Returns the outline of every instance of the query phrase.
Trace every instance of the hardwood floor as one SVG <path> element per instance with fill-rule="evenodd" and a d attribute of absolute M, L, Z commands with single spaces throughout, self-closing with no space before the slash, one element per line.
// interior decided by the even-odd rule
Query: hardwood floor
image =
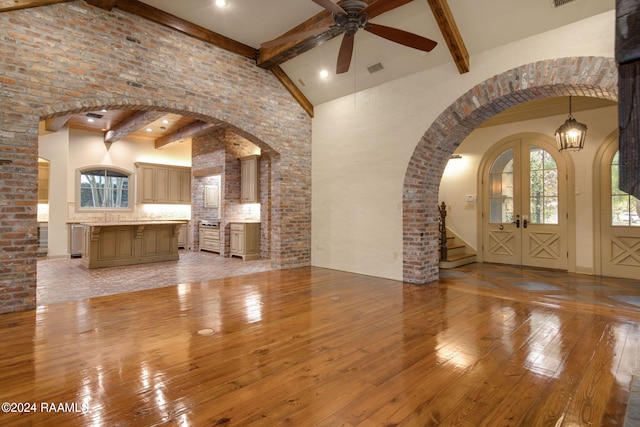
<path fill-rule="evenodd" d="M 443 273 L 441 281 L 423 286 L 318 268 L 273 271 L 47 305 L 31 312 L 0 315 L 0 402 L 15 402 L 15 411 L 29 402 L 32 413 L 0 413 L 0 425 L 129 426 L 133 425 L 230 426 L 428 426 L 542 426 L 623 425 L 632 376 L 640 375 L 640 282 L 488 264 L 475 264 Z"/>

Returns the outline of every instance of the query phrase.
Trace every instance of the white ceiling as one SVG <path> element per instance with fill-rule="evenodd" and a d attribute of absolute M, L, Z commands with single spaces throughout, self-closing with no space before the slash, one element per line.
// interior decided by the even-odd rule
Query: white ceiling
<path fill-rule="evenodd" d="M 428 54 L 388 41 L 364 31 L 358 31 L 350 72 L 340 75 L 334 74 L 341 35 L 281 65 L 281 67 L 311 102 L 315 105 L 433 67 L 449 63 L 452 73 L 458 73 L 426 0 L 415 0 L 407 4 L 376 17 L 373 22 L 409 31 L 437 41 L 439 45 Z M 553 0 L 449 0 L 448 2 L 470 55 L 472 70 L 474 54 L 571 23 L 615 8 L 615 0 L 578 0 L 557 8 L 553 8 Z M 215 6 L 215 0 L 140 0 L 147 4 L 255 48 L 259 48 L 261 43 L 275 38 L 324 9 L 311 0 L 228 0 L 228 6 L 221 8 Z M 383 64 L 384 70 L 371 75 L 366 68 L 379 62 Z M 329 78 L 323 81 L 318 74 L 323 68 L 331 72 Z"/>

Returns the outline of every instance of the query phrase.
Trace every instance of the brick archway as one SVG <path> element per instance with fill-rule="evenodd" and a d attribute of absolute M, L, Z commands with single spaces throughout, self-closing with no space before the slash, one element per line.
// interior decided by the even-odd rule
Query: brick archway
<path fill-rule="evenodd" d="M 408 165 L 403 186 L 403 280 L 409 283 L 424 283 L 437 280 L 439 276 L 438 261 L 438 190 L 444 168 L 450 156 L 460 144 L 476 127 L 489 118 L 509 108 L 528 101 L 557 96 L 587 96 L 617 101 L 618 95 L 617 84 L 618 74 L 614 58 L 592 57 L 573 57 L 540 61 L 512 69 L 478 84 L 455 101 L 434 121 L 418 143 Z"/>
<path fill-rule="evenodd" d="M 44 120 L 58 116 L 62 116 L 102 109 L 109 110 L 137 110 L 142 111 L 153 110 L 182 115 L 206 122 L 217 123 L 250 141 L 272 156 L 278 156 L 277 152 L 265 142 L 248 132 L 229 123 L 223 121 L 214 116 L 212 112 L 202 109 L 195 108 L 192 106 L 173 102 L 159 101 L 152 99 L 126 98 L 97 98 L 95 99 L 85 99 L 80 103 L 74 102 L 52 105 L 42 107 L 37 111 L 40 115 L 40 120 Z"/>
<path fill-rule="evenodd" d="M 261 202 L 265 208 L 261 216 L 261 254 L 269 258 L 274 269 L 283 268 L 278 258 L 278 254 L 271 251 L 273 241 L 281 242 L 280 228 L 273 227 L 272 220 L 279 218 L 278 205 L 278 199 L 274 201 L 272 195 L 280 193 L 279 186 L 280 182 L 271 178 L 281 174 L 280 160 L 281 156 L 277 149 L 248 131 L 214 116 L 215 112 L 188 105 L 149 98 L 126 98 L 101 98 L 85 99 L 80 103 L 74 102 L 58 104 L 42 107 L 36 111 L 40 114 L 40 120 L 45 120 L 59 116 L 66 117 L 71 115 L 90 111 L 111 110 L 159 111 L 176 114 L 217 125 L 204 135 L 200 135 L 193 140 L 191 153 L 192 167 L 210 167 L 212 161 L 220 161 L 220 156 L 210 154 L 218 150 L 220 142 L 224 145 L 228 130 L 233 134 L 232 138 L 239 136 L 260 148 L 262 164 L 260 169 L 266 171 L 261 180 L 264 198 Z M 222 170 L 229 171 L 234 169 L 224 160 L 225 164 Z M 194 228 L 193 238 L 197 241 L 197 228 Z M 226 192 L 222 197 L 234 197 L 233 192 L 227 196 Z M 236 139 L 235 145 L 243 144 Z M 195 219 L 198 220 L 202 218 L 196 214 Z M 227 178 L 227 172 L 222 174 Z"/>

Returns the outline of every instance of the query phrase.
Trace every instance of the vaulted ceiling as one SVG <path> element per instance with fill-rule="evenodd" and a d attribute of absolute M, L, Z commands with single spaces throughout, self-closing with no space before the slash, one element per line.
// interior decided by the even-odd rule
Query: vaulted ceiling
<path fill-rule="evenodd" d="M 438 45 L 429 53 L 406 47 L 360 30 L 355 36 L 354 55 L 349 72 L 336 75 L 335 68 L 342 35 L 334 28 L 278 46 L 265 48 L 260 44 L 285 34 L 328 26 L 333 22 L 330 13 L 313 0 L 228 0 L 226 7 L 217 7 L 214 0 L 84 0 L 89 4 L 110 11 L 116 8 L 136 14 L 254 60 L 257 66 L 270 69 L 308 112 L 313 116 L 313 106 L 371 87 L 434 67 L 444 67 L 445 72 L 460 74 L 483 64 L 473 64 L 475 54 L 583 19 L 615 8 L 615 0 L 377 0 L 387 2 L 390 9 L 371 20 L 375 23 L 401 29 L 436 41 Z M 0 12 L 63 2 L 71 0 L 0 0 Z M 185 129 L 180 133 L 165 127 L 162 137 L 173 133 L 175 138 L 188 136 L 185 131 L 201 132 L 197 124 L 182 123 Z M 150 117 L 134 117 L 144 130 Z M 327 78 L 320 78 L 320 70 L 328 70 Z M 59 123 L 49 123 L 53 130 Z M 369 5 L 375 0 L 362 0 Z M 556 8 L 556 3 L 567 3 Z M 84 116 L 74 120 L 87 120 Z"/>

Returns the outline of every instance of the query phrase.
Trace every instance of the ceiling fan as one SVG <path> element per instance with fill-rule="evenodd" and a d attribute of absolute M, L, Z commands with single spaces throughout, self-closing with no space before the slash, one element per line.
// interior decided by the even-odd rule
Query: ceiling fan
<path fill-rule="evenodd" d="M 368 20 L 408 2 L 404 0 L 378 0 L 368 5 L 364 1 L 354 0 L 347 0 L 338 5 L 330 0 L 311 0 L 332 13 L 334 23 L 320 28 L 288 34 L 261 44 L 264 49 L 319 34 L 333 27 L 339 28 L 344 35 L 339 51 L 336 70 L 337 75 L 349 71 L 354 45 L 354 38 L 357 31 L 361 28 L 376 35 L 403 45 L 424 51 L 429 52 L 438 44 L 434 41 L 399 29 L 368 22 Z"/>

